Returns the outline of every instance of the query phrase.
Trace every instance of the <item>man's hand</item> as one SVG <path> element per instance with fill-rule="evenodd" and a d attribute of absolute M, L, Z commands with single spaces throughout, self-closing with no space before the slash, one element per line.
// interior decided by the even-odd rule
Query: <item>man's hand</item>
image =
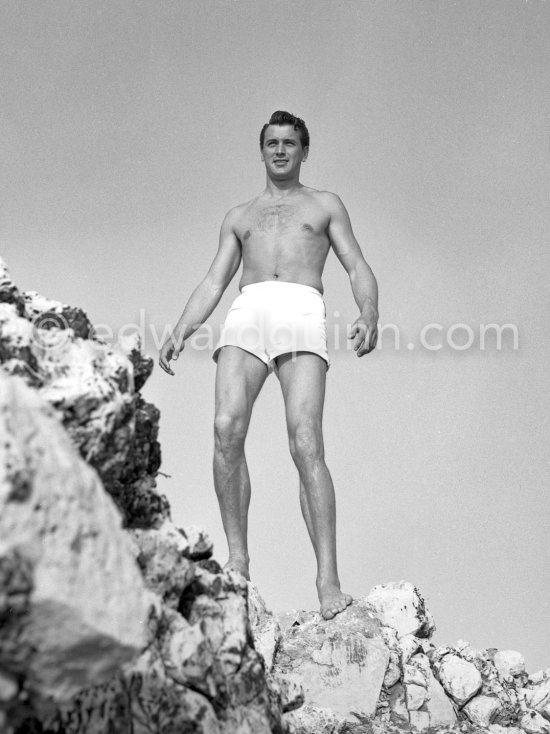
<path fill-rule="evenodd" d="M 371 311 L 366 315 L 360 315 L 352 325 L 348 338 L 354 339 L 354 343 L 353 347 L 359 358 L 370 352 L 375 348 L 378 337 L 378 329 L 377 327 L 378 315 L 375 311 Z"/>
<path fill-rule="evenodd" d="M 179 355 L 184 347 L 183 341 L 181 339 L 177 339 L 175 335 L 171 334 L 166 340 L 159 351 L 159 364 L 164 371 L 172 376 L 175 374 L 169 365 L 170 360 L 177 360 Z"/>

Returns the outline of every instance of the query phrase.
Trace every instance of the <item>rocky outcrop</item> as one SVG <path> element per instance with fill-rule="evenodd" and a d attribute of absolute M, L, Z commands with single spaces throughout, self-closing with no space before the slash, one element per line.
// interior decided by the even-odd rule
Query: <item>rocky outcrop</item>
<path fill-rule="evenodd" d="M 87 315 L 81 310 L 43 297 L 33 292 L 21 293 L 11 281 L 6 265 L 0 259 L 0 362 L 4 373 L 20 376 L 56 409 L 65 429 L 87 463 L 97 471 L 104 486 L 116 502 L 128 527 L 151 527 L 160 524 L 169 514 L 168 502 L 157 492 L 154 479 L 160 465 L 160 446 L 157 440 L 159 412 L 156 407 L 143 399 L 139 391 L 152 370 L 152 359 L 143 356 L 137 338 L 118 342 L 112 347 L 96 337 Z"/>
<path fill-rule="evenodd" d="M 95 337 L 85 312 L 30 293 L 20 293 L 0 261 L 0 582 L 0 731 L 21 734 L 103 734 L 107 732 L 139 734 L 196 732 L 228 734 L 282 732 L 283 690 L 266 677 L 262 658 L 254 647 L 248 615 L 248 587 L 243 578 L 222 570 L 211 557 L 212 545 L 206 534 L 197 528 L 178 528 L 171 522 L 168 501 L 157 491 L 155 478 L 160 462 L 157 409 L 143 399 L 139 391 L 152 370 L 152 360 L 143 356 L 136 340 L 110 346 Z"/>
<path fill-rule="evenodd" d="M 146 626 L 153 600 L 136 565 L 130 539 L 121 527 L 120 516 L 113 502 L 105 492 L 97 475 L 80 457 L 52 409 L 18 377 L 9 378 L 0 373 L 0 572 L 2 591 L 0 597 L 0 663 L 4 679 L 11 682 L 2 698 L 8 711 L 25 708 L 18 705 L 26 702 L 42 711 L 48 704 L 65 700 L 86 686 L 109 679 L 125 663 L 132 659 L 147 643 Z"/>
<path fill-rule="evenodd" d="M 381 633 L 379 621 L 373 616 L 365 602 L 355 602 L 336 622 L 323 620 L 317 612 L 298 613 L 290 625 L 288 618 L 284 620 L 284 631 L 278 644 L 273 667 L 276 676 L 288 683 L 301 686 L 309 709 L 328 709 L 342 721 L 355 721 L 359 718 L 367 719 L 375 714 L 380 691 L 389 659 L 389 652 Z M 305 712 L 297 712 L 294 719 L 299 721 Z"/>
<path fill-rule="evenodd" d="M 462 640 L 451 646 L 433 645 L 434 621 L 419 591 L 408 581 L 381 584 L 329 622 L 315 612 L 290 612 L 277 617 L 268 610 L 257 588 L 232 572 L 223 572 L 212 556 L 212 544 L 204 530 L 174 525 L 166 499 L 157 491 L 155 478 L 159 467 L 158 410 L 139 394 L 153 366 L 135 340 L 111 346 L 97 338 L 85 312 L 31 293 L 20 293 L 0 260 L 0 664 L 0 733 L 7 734 L 384 734 L 427 731 L 486 732 L 493 734 L 550 734 L 550 669 L 529 675 L 521 654 L 511 650 L 475 649 Z"/>
<path fill-rule="evenodd" d="M 462 640 L 451 646 L 435 646 L 430 639 L 435 629 L 434 621 L 417 589 L 412 584 L 402 581 L 377 586 L 363 600 L 355 600 L 348 609 L 327 623 L 314 612 L 293 612 L 275 617 L 257 603 L 252 620 L 257 649 L 264 651 L 266 667 L 279 682 L 292 684 L 303 692 L 304 705 L 285 714 L 285 722 L 292 734 L 376 734 L 398 732 L 444 731 L 471 732 L 487 731 L 494 734 L 548 734 L 550 730 L 550 669 L 528 677 L 521 654 L 513 651 L 476 650 Z"/>

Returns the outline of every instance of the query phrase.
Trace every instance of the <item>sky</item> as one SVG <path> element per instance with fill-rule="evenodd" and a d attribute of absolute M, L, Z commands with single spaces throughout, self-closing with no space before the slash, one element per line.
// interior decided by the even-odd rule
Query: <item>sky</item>
<path fill-rule="evenodd" d="M 141 331 L 146 351 L 154 357 L 165 326 L 174 323 L 215 255 L 220 224 L 228 209 L 262 192 L 266 180 L 258 149 L 259 130 L 275 109 L 287 109 L 304 118 L 311 134 L 310 156 L 301 173 L 305 185 L 338 193 L 349 211 L 354 232 L 379 282 L 381 336 L 378 350 L 359 360 L 346 346 L 346 327 L 358 316 L 348 277 L 332 252 L 324 272 L 330 355 L 324 423 L 326 457 L 337 494 L 339 570 L 344 591 L 363 598 L 374 585 L 404 579 L 417 585 L 437 623 L 436 645 L 468 640 L 473 646 L 520 650 L 530 672 L 550 666 L 548 427 L 549 134 L 550 4 L 544 1 L 496 0 L 371 0 L 96 0 L 4 0 L 0 12 L 2 216 L 0 220 L 0 251 L 19 286 L 85 309 L 93 323 L 112 330 L 114 343 L 123 332 Z M 297 474 L 289 455 L 280 387 L 271 375 L 255 405 L 246 450 L 251 477 L 250 544 L 252 577 L 272 610 L 317 609 L 314 555 L 299 511 Z M 170 499 L 175 524 L 204 526 L 214 541 L 216 558 L 225 562 L 226 546 L 212 480 L 214 368 L 210 348 L 238 288 L 236 275 L 212 317 L 179 359 L 173 379 L 156 368 L 143 393 L 161 409 L 162 472 L 158 486 Z M 481 334 L 486 324 L 505 325 L 500 346 L 490 329 L 482 349 Z"/>

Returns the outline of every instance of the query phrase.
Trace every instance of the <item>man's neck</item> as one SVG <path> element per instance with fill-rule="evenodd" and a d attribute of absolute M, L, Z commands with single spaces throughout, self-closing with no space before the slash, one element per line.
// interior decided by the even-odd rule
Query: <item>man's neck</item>
<path fill-rule="evenodd" d="M 275 181 L 267 177 L 266 184 L 265 194 L 275 197 L 279 197 L 291 195 L 299 190 L 303 188 L 303 186 L 298 179 L 294 179 Z"/>

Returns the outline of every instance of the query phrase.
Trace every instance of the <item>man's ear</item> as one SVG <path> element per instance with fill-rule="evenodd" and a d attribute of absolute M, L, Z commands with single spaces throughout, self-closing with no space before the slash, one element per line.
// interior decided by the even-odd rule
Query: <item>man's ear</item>
<path fill-rule="evenodd" d="M 309 151 L 309 147 L 306 147 L 302 150 L 304 151 L 303 153 L 302 162 L 305 162 L 307 159 Z"/>

